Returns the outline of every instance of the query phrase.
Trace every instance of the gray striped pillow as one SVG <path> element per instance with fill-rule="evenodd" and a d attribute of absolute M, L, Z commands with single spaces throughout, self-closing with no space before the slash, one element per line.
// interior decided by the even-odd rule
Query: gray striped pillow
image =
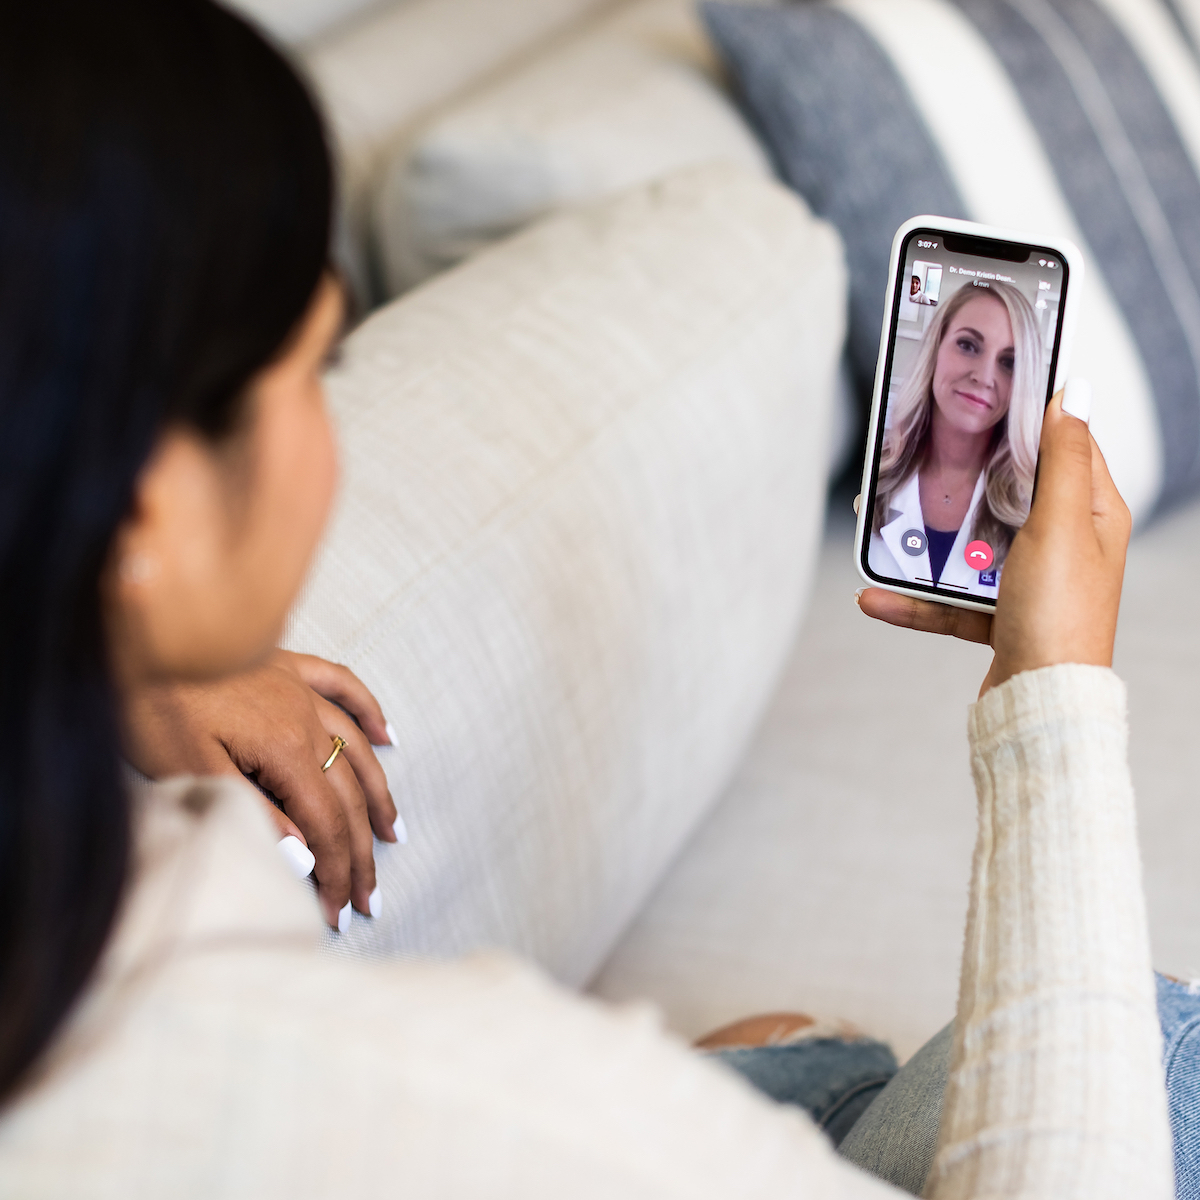
<path fill-rule="evenodd" d="M 1135 518 L 1200 490 L 1200 70 L 1164 0 L 836 0 L 772 7 L 706 3 L 705 19 L 783 176 L 842 233 L 851 270 L 850 354 L 861 386 L 868 390 L 875 367 L 891 238 L 900 222 L 919 213 L 939 213 L 1042 234 L 1063 234 L 1081 246 L 1090 268 L 1071 372 L 1091 379 L 1095 392 L 1092 427 Z"/>

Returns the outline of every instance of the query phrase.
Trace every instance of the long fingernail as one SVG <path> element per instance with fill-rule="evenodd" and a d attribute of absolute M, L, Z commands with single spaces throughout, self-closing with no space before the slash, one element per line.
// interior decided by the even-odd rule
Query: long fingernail
<path fill-rule="evenodd" d="M 297 878 L 304 879 L 311 873 L 315 865 L 315 857 L 309 849 L 294 835 L 288 835 L 279 841 L 278 848 Z"/>
<path fill-rule="evenodd" d="M 394 746 L 399 746 L 399 740 L 395 730 L 390 721 L 385 722 L 385 731 L 391 745 Z"/>
<path fill-rule="evenodd" d="M 860 492 L 854 499 L 853 504 L 853 510 L 856 516 L 859 514 L 862 496 Z"/>
<path fill-rule="evenodd" d="M 854 602 L 861 607 L 861 595 L 868 589 L 864 586 L 857 589 L 854 594 Z"/>
<path fill-rule="evenodd" d="M 398 815 L 393 825 L 393 827 L 397 840 L 401 844 L 407 844 L 408 840 L 408 832 L 404 821 L 402 817 Z"/>
<path fill-rule="evenodd" d="M 380 917 L 382 910 L 382 898 L 380 889 L 377 885 L 368 898 L 368 905 L 370 916 L 376 920 Z"/>
<path fill-rule="evenodd" d="M 349 931 L 351 924 L 352 905 L 349 900 L 338 913 L 338 920 L 337 927 L 340 934 L 344 934 Z"/>
<path fill-rule="evenodd" d="M 1072 378 L 1067 383 L 1061 405 L 1063 411 L 1086 423 L 1089 422 L 1092 397 L 1092 391 L 1090 383 L 1086 379 Z"/>

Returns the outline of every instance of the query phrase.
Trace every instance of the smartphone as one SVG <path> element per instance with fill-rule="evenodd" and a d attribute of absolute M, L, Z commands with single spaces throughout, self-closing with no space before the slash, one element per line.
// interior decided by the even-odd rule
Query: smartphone
<path fill-rule="evenodd" d="M 855 538 L 855 562 L 865 581 L 894 591 L 984 611 L 994 608 L 1004 562 L 1016 532 L 1027 518 L 1034 488 L 1042 418 L 1049 399 L 1065 382 L 1083 272 L 1082 256 L 1076 247 L 1062 238 L 1042 238 L 949 218 L 918 216 L 901 225 L 894 238 Z"/>

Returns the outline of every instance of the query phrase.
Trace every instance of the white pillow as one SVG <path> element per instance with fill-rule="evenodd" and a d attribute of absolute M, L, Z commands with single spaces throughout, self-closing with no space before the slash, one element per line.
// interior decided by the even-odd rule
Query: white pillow
<path fill-rule="evenodd" d="M 767 174 L 767 161 L 752 133 L 703 68 L 715 69 L 689 0 L 651 0 L 636 5 L 517 73 L 451 106 L 395 152 L 379 189 L 375 213 L 375 233 L 388 294 L 396 294 L 544 214 L 565 205 L 593 200 L 696 163 L 725 160 Z"/>
<path fill-rule="evenodd" d="M 369 299 L 368 219 L 371 192 L 380 159 L 419 118 L 551 34 L 603 4 L 606 0 L 408 0 L 357 22 L 310 47 L 305 54 L 306 65 L 327 112 L 340 159 L 348 269 L 359 295 Z"/>
<path fill-rule="evenodd" d="M 372 315 L 351 337 L 328 387 L 342 447 L 344 481 L 336 514 L 291 623 L 286 644 L 348 663 L 376 692 L 401 744 L 379 753 L 411 837 L 408 846 L 376 845 L 383 917 L 356 920 L 336 946 L 347 953 L 454 953 L 497 944 L 531 955 L 573 984 L 590 976 L 729 778 L 773 690 L 803 609 L 821 534 L 834 379 L 844 334 L 845 271 L 838 237 L 782 187 L 733 167 L 705 167 L 535 226 Z"/>

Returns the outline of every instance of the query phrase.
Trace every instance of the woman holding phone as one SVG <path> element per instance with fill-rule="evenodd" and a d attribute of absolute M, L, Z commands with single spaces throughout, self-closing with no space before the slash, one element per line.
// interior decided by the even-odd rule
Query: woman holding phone
<path fill-rule="evenodd" d="M 1028 300 L 1015 286 L 998 281 L 966 283 L 939 307 L 924 333 L 912 372 L 889 407 L 881 455 L 869 563 L 882 576 L 958 587 L 994 597 L 1000 571 L 1015 533 L 1027 516 L 1032 495 L 1046 377 L 1035 314 Z M 968 561 L 968 547 L 986 542 L 991 557 Z"/>
<path fill-rule="evenodd" d="M 117 762 L 127 697 L 160 683 L 220 679 L 268 658 L 323 526 L 336 476 L 320 375 L 341 323 L 342 293 L 327 268 L 332 178 L 320 123 L 296 75 L 252 29 L 209 0 L 46 0 L 11 12 L 0 47 L 0 408 L 6 432 L 0 486 L 0 706 L 10 749 L 0 779 L 0 1195 L 27 1197 L 327 1197 L 400 1191 L 407 1197 L 801 1197 L 862 1200 L 896 1193 L 840 1160 L 801 1113 L 772 1103 L 664 1034 L 643 1010 L 606 1011 L 507 959 L 353 964 L 318 955 L 319 909 L 283 865 L 257 795 L 240 780 L 181 778 L 130 799 Z M 1109 669 L 1129 520 L 1084 424 L 1053 405 L 1046 417 L 1042 487 L 1028 524 L 1015 541 L 997 616 L 952 613 L 997 650 L 969 728 L 981 812 L 953 1067 L 931 1197 L 1170 1197 L 1170 1144 L 1123 729 L 1122 688 Z"/>

